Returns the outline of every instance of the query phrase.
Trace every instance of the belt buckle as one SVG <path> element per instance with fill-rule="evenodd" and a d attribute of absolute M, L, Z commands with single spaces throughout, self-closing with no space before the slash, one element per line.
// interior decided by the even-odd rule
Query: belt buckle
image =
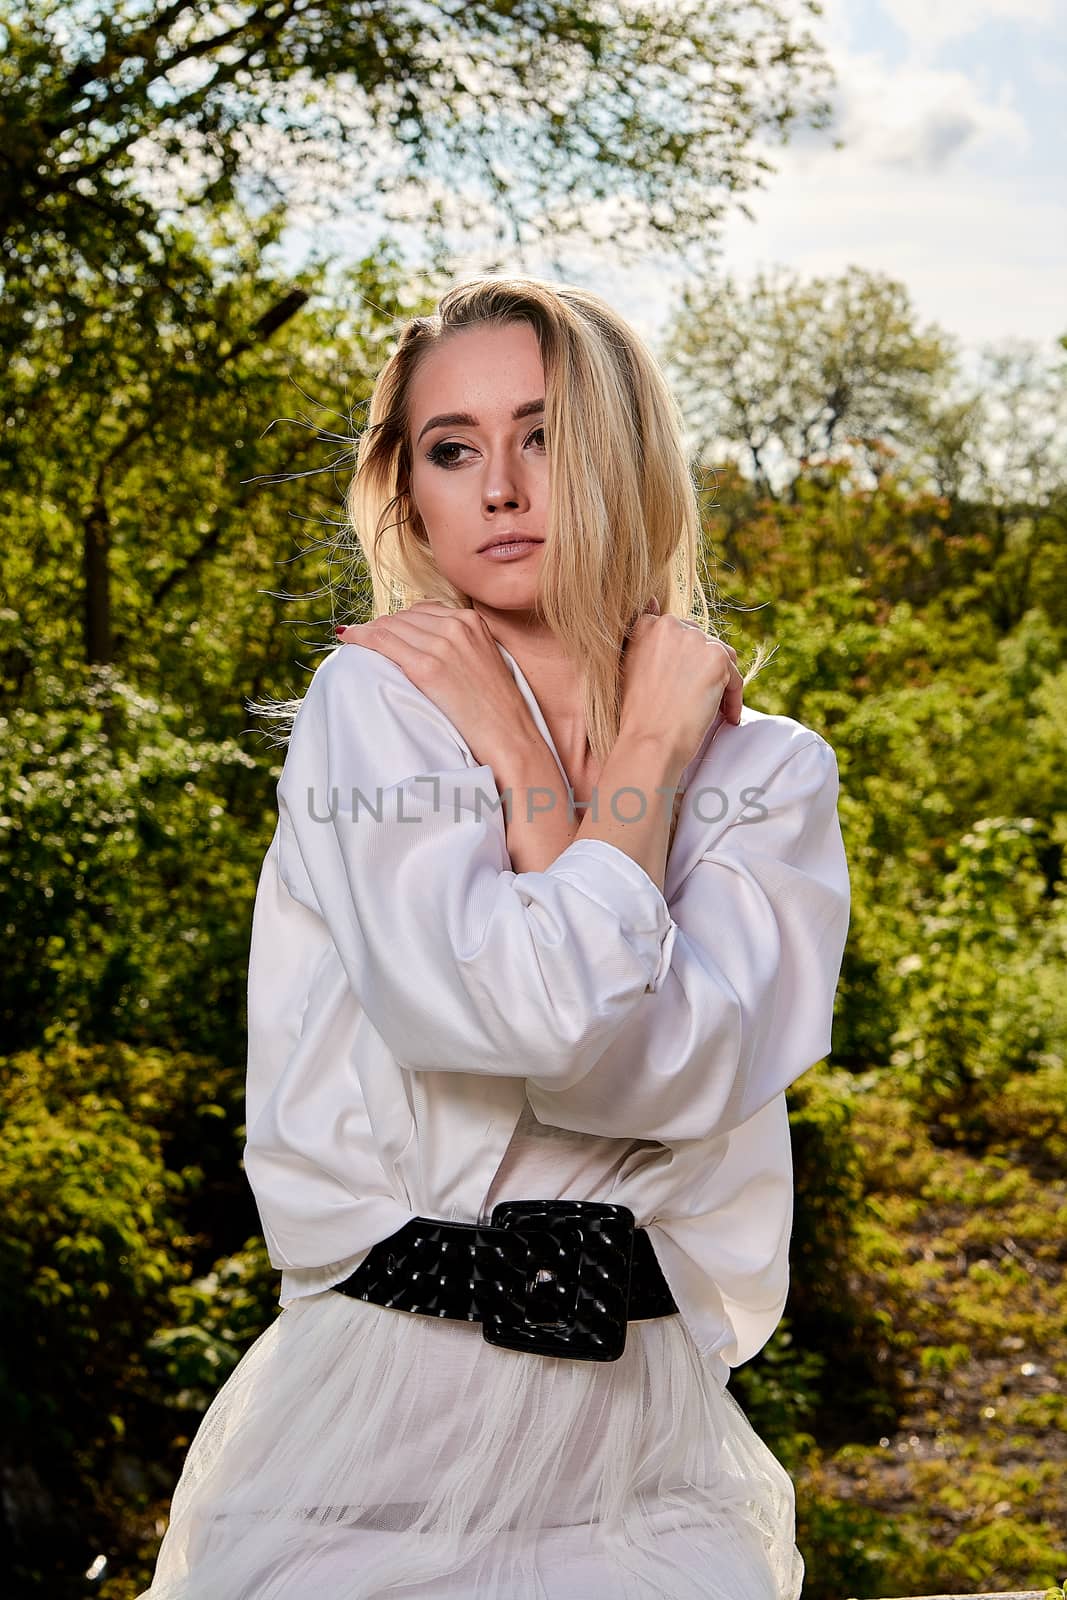
<path fill-rule="evenodd" d="M 634 1213 L 624 1206 L 596 1201 L 500 1201 L 493 1209 L 489 1231 L 481 1227 L 475 1243 L 475 1268 L 481 1305 L 483 1337 L 490 1344 L 519 1351 L 587 1360 L 612 1361 L 620 1358 L 625 1348 L 635 1223 Z"/>

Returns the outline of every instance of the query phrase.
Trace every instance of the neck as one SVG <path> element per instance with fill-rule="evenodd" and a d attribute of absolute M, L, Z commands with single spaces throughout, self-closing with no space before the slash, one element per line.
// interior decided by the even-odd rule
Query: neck
<path fill-rule="evenodd" d="M 589 753 L 586 719 L 580 697 L 581 686 L 572 662 L 562 652 L 557 638 L 545 625 L 518 618 L 515 613 L 486 612 L 482 607 L 476 606 L 494 637 L 514 658 L 532 690 L 551 733 L 561 761 L 569 771 L 585 764 Z"/>

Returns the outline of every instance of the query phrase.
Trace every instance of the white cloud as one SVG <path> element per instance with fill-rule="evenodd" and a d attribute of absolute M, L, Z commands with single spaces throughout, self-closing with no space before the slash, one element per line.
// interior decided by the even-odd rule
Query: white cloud
<path fill-rule="evenodd" d="M 990 21 L 1005 19 L 1015 24 L 1034 23 L 1044 26 L 1054 20 L 1058 8 L 1057 0 L 934 0 L 881 0 L 882 8 L 906 34 L 913 52 L 924 59 L 932 56 L 949 40 L 968 36 Z"/>
<path fill-rule="evenodd" d="M 1060 88 L 1067 85 L 1067 67 L 1042 55 L 1035 55 L 1030 62 L 1030 69 L 1035 81 L 1045 87 Z"/>
<path fill-rule="evenodd" d="M 834 63 L 838 74 L 837 131 L 847 147 L 846 164 L 869 163 L 921 170 L 937 170 L 962 151 L 992 144 L 1024 150 L 1030 141 L 1025 119 L 1003 96 L 998 103 L 984 98 L 975 82 L 959 70 L 908 63 L 894 68 L 877 55 L 845 55 L 838 49 Z M 824 145 L 817 149 L 807 145 L 811 159 L 826 164 L 833 158 Z"/>
<path fill-rule="evenodd" d="M 824 36 L 838 77 L 836 134 L 845 142 L 837 149 L 827 140 L 805 139 L 771 155 L 778 170 L 750 202 L 757 221 L 734 218 L 724 231 L 725 266 L 741 277 L 779 262 L 805 276 L 837 274 L 851 263 L 898 278 L 908 287 L 920 316 L 934 321 L 970 345 L 1014 335 L 1047 343 L 1067 330 L 1067 184 L 1039 173 L 1025 98 L 994 72 L 973 74 L 911 56 L 895 63 L 869 49 L 872 34 L 859 35 L 849 0 L 829 0 Z M 882 0 L 884 9 L 920 28 L 934 14 L 941 37 L 970 31 L 989 16 L 1010 14 L 1040 22 L 1052 14 L 1051 0 Z"/>
<path fill-rule="evenodd" d="M 1067 298 L 1063 291 L 1067 230 L 1063 207 L 1037 182 L 1022 184 L 1005 177 L 993 182 L 973 173 L 946 184 L 930 174 L 918 180 L 914 173 L 882 169 L 877 178 L 861 165 L 844 163 L 812 173 L 783 173 L 758 210 L 757 225 L 732 224 L 726 235 L 726 264 L 741 277 L 780 261 L 805 276 L 838 274 L 850 263 L 890 275 L 906 285 L 920 314 L 972 344 L 1001 338 L 1010 333 L 1046 341 L 1067 330 Z"/>

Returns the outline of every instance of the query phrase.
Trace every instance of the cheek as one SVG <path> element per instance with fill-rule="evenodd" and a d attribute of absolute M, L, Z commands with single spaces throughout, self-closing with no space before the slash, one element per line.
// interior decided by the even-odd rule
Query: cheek
<path fill-rule="evenodd" d="M 433 521 L 435 517 L 447 516 L 450 507 L 455 506 L 460 498 L 456 485 L 456 478 L 440 470 L 430 467 L 412 473 L 411 481 L 413 499 L 424 518 Z"/>
<path fill-rule="evenodd" d="M 472 519 L 470 489 L 460 484 L 460 474 L 453 475 L 437 469 L 431 468 L 421 473 L 413 472 L 411 479 L 411 493 L 415 509 L 439 559 L 445 559 Z"/>

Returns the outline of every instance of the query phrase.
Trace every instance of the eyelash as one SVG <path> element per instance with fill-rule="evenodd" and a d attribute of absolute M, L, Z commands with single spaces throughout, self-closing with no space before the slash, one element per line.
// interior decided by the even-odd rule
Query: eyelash
<path fill-rule="evenodd" d="M 459 461 L 444 459 L 442 453 L 447 450 L 461 450 L 469 447 L 461 445 L 456 441 L 441 441 L 425 454 L 428 461 L 447 470 L 457 465 Z M 544 435 L 546 426 L 540 425 L 531 432 L 527 441 L 538 434 Z"/>

